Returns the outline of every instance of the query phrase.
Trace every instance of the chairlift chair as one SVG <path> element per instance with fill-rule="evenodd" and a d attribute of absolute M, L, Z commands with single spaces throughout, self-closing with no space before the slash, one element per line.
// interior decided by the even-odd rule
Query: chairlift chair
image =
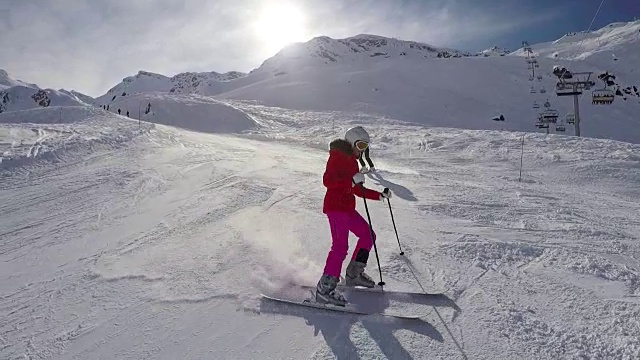
<path fill-rule="evenodd" d="M 535 94 L 533 93 L 537 93 L 537 92 L 533 86 L 532 88 L 531 86 L 530 93 Z"/>
<path fill-rule="evenodd" d="M 565 118 L 566 123 L 571 124 L 575 124 L 575 115 L 573 114 L 567 114 Z"/>
<path fill-rule="evenodd" d="M 540 105 L 536 102 L 534 101 L 533 105 L 531 106 L 535 109 L 541 108 L 540 107 Z"/>
<path fill-rule="evenodd" d="M 548 123 L 557 123 L 558 117 L 559 115 L 557 110 L 549 109 L 548 110 L 542 111 L 540 114 L 541 119 L 545 122 Z"/>
<path fill-rule="evenodd" d="M 613 103 L 615 98 L 615 91 L 611 90 L 605 88 L 603 89 L 593 90 L 592 93 L 592 104 L 597 105 L 609 105 Z"/>
<path fill-rule="evenodd" d="M 549 128 L 549 124 L 544 122 L 541 118 L 537 118 L 539 119 L 537 120 L 535 126 L 540 129 L 547 128 L 547 129 Z"/>
<path fill-rule="evenodd" d="M 561 81 L 556 84 L 556 95 L 559 96 L 567 96 L 578 95 L 582 95 L 582 90 L 578 89 L 574 92 L 573 86 L 562 81 Z"/>
<path fill-rule="evenodd" d="M 542 88 L 538 91 L 543 94 L 546 93 L 546 89 L 544 88 Z"/>

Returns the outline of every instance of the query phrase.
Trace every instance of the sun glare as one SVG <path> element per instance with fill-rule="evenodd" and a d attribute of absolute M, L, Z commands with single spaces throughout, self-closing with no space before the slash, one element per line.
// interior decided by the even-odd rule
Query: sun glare
<path fill-rule="evenodd" d="M 270 3 L 265 6 L 258 18 L 255 24 L 255 30 L 264 43 L 265 50 L 275 54 L 285 46 L 291 43 L 305 40 L 306 32 L 304 15 L 300 9 L 294 5 L 286 3 Z"/>

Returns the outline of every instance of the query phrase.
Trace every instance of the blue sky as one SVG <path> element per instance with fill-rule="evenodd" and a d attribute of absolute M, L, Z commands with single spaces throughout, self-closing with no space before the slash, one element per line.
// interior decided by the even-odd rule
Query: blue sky
<path fill-rule="evenodd" d="M 290 41 L 305 41 L 320 35 L 342 38 L 364 33 L 393 37 L 475 52 L 496 45 L 515 51 L 525 39 L 531 44 L 557 39 L 567 32 L 586 30 L 602 0 L 264 0 L 0 0 L 0 68 L 7 70 L 13 77 L 45 87 L 73 89 L 95 96 L 101 95 L 125 77 L 146 70 L 171 76 L 183 71 L 251 71 Z M 640 15 L 640 0 L 606 0 L 594 24 L 594 30 L 614 21 L 628 21 Z"/>

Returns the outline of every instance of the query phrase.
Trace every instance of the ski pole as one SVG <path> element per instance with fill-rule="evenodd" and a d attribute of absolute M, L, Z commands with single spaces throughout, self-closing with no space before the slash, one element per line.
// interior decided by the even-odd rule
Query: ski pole
<path fill-rule="evenodd" d="M 380 280 L 381 281 L 377 284 L 382 287 L 385 285 L 385 284 L 382 278 L 382 274 L 381 267 L 378 254 L 376 242 L 374 235 L 374 232 L 372 227 L 371 220 L 365 195 L 365 189 L 363 184 L 362 183 L 360 184 L 362 192 L 362 195 L 369 224 L 370 232 L 376 258 L 379 270 Z"/>
<path fill-rule="evenodd" d="M 387 198 L 387 200 L 390 212 L 393 225 L 400 251 L 400 256 L 404 255 L 404 251 L 402 249 L 399 238 L 396 225 L 395 223 L 393 214 L 392 209 L 390 203 L 390 199 Z"/>

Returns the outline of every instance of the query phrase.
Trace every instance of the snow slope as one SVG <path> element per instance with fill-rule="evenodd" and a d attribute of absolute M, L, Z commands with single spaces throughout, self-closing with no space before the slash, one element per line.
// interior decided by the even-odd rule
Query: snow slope
<path fill-rule="evenodd" d="M 28 164 L 33 164 L 43 160 L 55 163 L 60 163 L 66 153 L 79 153 L 84 154 L 98 148 L 109 147 L 116 147 L 136 137 L 142 132 L 154 126 L 147 123 L 142 125 L 100 109 L 86 106 L 71 106 L 65 107 L 51 107 L 10 112 L 0 114 L 0 175 L 10 175 L 15 168 L 19 169 Z"/>
<path fill-rule="evenodd" d="M 613 23 L 594 31 L 588 32 L 586 31 L 574 33 L 569 33 L 554 41 L 532 45 L 531 47 L 539 56 L 553 58 L 569 60 L 587 60 L 593 57 L 595 61 L 599 60 L 606 63 L 610 62 L 613 54 L 617 54 L 618 57 L 626 59 L 631 63 L 640 61 L 640 51 L 638 51 L 638 46 L 640 42 L 640 20 L 636 21 Z M 512 53 L 512 55 L 525 56 L 522 48 Z M 637 70 L 637 65 L 632 68 Z M 628 71 L 633 69 L 624 69 Z"/>
<path fill-rule="evenodd" d="M 144 121 L 160 124 L 176 126 L 186 129 L 212 133 L 239 133 L 257 126 L 255 121 L 242 112 L 210 97 L 193 94 L 169 94 L 157 93 L 137 93 L 118 98 L 110 104 L 109 111 L 116 113 L 120 109 L 122 116 L 128 113 L 131 118 L 140 118 Z"/>
<path fill-rule="evenodd" d="M 0 310 L 0 358 L 237 359 L 374 359 L 635 359 L 640 357 L 640 221 L 640 146 L 614 141 L 527 133 L 522 146 L 520 133 L 412 126 L 370 114 L 302 111 L 270 107 L 251 102 L 228 102 L 260 125 L 234 135 L 197 133 L 160 125 L 122 143 L 65 154 L 54 165 L 46 160 L 9 169 L 0 180 Z M 321 181 L 327 155 L 327 142 L 353 124 L 364 124 L 372 134 L 372 157 L 380 171 L 367 176 L 366 185 L 374 189 L 391 188 L 393 212 L 405 255 L 401 258 L 386 203 L 368 202 L 384 277 L 389 289 L 443 291 L 445 296 L 420 300 L 374 294 L 350 299 L 382 308 L 421 314 L 421 321 L 408 322 L 334 314 L 259 301 L 259 293 L 296 293 L 293 283 L 315 284 L 330 245 L 328 225 L 321 211 L 324 190 Z M 137 122 L 105 113 L 97 117 L 93 128 L 98 135 L 116 119 Z M 377 268 L 373 256 L 367 271 L 377 280 Z M 522 148 L 524 152 L 522 182 L 518 181 Z"/>

